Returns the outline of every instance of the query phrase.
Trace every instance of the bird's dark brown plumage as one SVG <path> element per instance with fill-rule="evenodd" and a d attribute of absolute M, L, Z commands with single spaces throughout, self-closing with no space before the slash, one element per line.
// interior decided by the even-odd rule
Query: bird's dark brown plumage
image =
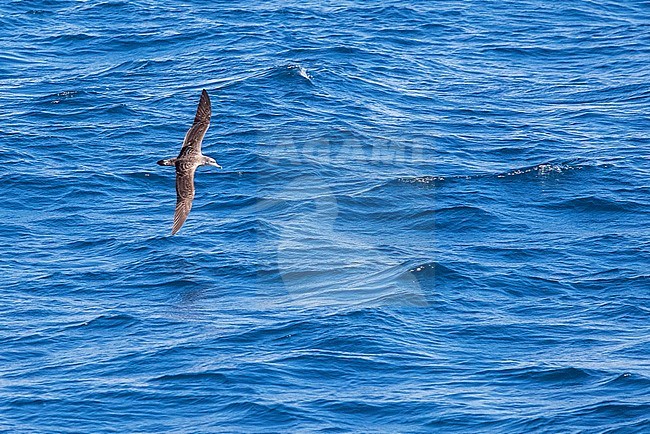
<path fill-rule="evenodd" d="M 203 165 L 212 165 L 220 167 L 212 158 L 202 155 L 201 148 L 202 142 L 210 123 L 211 113 L 211 103 L 207 91 L 203 89 L 193 124 L 186 134 L 179 156 L 168 160 L 159 160 L 158 165 L 174 165 L 176 169 L 176 187 L 177 199 L 172 229 L 172 236 L 183 226 L 191 209 L 195 191 L 194 186 L 194 175 L 197 167 Z"/>
<path fill-rule="evenodd" d="M 172 230 L 172 236 L 182 227 L 191 209 L 195 191 L 194 184 L 194 176 L 197 165 L 189 161 L 176 161 L 176 188 L 177 198 L 175 211 Z"/>
<path fill-rule="evenodd" d="M 178 158 L 181 158 L 187 156 L 201 155 L 201 145 L 206 132 L 210 124 L 211 112 L 211 101 L 205 88 L 202 92 L 200 100 L 192 127 L 187 132 L 180 152 Z"/>

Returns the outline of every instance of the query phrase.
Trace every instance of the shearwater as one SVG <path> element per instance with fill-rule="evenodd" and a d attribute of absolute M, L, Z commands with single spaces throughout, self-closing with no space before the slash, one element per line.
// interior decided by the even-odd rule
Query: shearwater
<path fill-rule="evenodd" d="M 197 166 L 209 165 L 222 168 L 213 158 L 202 155 L 201 148 L 202 142 L 210 123 L 211 113 L 211 103 L 207 91 L 203 89 L 193 124 L 186 134 L 180 153 L 176 158 L 160 160 L 156 163 L 163 166 L 176 166 L 176 190 L 177 198 L 172 230 L 172 235 L 178 232 L 184 223 L 192 207 L 195 192 L 194 183 L 194 176 Z"/>

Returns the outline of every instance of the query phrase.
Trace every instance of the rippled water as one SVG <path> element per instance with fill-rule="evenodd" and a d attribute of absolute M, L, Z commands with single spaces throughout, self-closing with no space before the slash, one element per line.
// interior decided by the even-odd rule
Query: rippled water
<path fill-rule="evenodd" d="M 533 1 L 241 2 L 67 1 L 3 1 L 0 7 L 0 203 L 0 431 L 13 432 L 347 432 L 648 432 L 650 415 L 650 6 L 649 2 Z M 225 168 L 199 168 L 194 208 L 180 234 L 169 236 L 175 201 L 173 170 L 154 163 L 177 154 L 203 88 L 212 95 L 213 119 L 202 149 Z"/>

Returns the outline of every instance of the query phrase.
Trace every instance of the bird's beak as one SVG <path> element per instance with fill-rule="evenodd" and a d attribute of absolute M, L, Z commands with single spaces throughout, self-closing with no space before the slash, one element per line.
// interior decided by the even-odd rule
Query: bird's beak
<path fill-rule="evenodd" d="M 221 169 L 222 169 L 222 165 L 221 167 L 218 163 L 214 162 L 216 163 L 210 164 L 212 165 Z"/>

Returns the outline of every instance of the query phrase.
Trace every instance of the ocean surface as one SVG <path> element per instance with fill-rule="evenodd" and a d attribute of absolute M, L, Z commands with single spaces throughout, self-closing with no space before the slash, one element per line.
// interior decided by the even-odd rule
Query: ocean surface
<path fill-rule="evenodd" d="M 272 1 L 266 2 L 2 0 L 0 8 L 0 433 L 207 432 L 327 432 L 650 433 L 650 2 L 635 1 Z M 175 200 L 174 168 L 156 166 L 157 159 L 176 157 L 204 87 L 212 97 L 213 115 L 202 149 L 224 166 L 198 168 L 193 211 L 179 234 L 170 236 Z"/>

